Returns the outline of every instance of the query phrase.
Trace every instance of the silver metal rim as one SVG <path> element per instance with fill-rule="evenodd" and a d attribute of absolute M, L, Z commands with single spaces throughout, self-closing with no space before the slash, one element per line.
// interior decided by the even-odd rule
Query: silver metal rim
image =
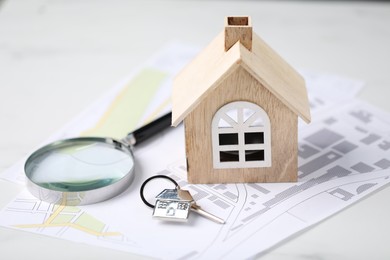
<path fill-rule="evenodd" d="M 104 143 L 110 146 L 114 149 L 120 150 L 126 153 L 134 159 L 131 146 L 123 142 L 111 138 L 89 137 L 81 137 L 77 138 L 67 139 L 54 142 L 39 149 L 30 155 L 26 161 L 24 166 L 24 170 L 27 181 L 27 188 L 34 196 L 43 201 L 56 204 L 74 206 L 91 204 L 107 200 L 120 194 L 129 187 L 134 178 L 134 165 L 124 177 L 114 183 L 100 188 L 88 190 L 68 192 L 60 191 L 46 188 L 39 185 L 30 179 L 30 174 L 27 170 L 29 164 L 38 156 L 42 154 L 68 144 L 78 142 L 89 142 Z"/>

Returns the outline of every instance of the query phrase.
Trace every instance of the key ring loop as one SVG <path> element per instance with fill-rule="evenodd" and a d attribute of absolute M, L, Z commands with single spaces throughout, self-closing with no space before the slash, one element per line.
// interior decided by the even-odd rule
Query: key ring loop
<path fill-rule="evenodd" d="M 152 208 L 156 207 L 155 206 L 151 204 L 145 199 L 144 194 L 144 189 L 147 183 L 154 179 L 160 178 L 169 180 L 170 181 L 174 184 L 177 189 L 179 186 L 177 182 L 173 179 L 172 178 L 165 175 L 155 175 L 145 180 L 141 186 L 140 191 L 140 196 L 142 200 L 148 207 Z"/>

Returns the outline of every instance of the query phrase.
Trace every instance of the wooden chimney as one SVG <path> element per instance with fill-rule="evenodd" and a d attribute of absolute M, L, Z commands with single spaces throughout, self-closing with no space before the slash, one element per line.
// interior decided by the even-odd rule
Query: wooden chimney
<path fill-rule="evenodd" d="M 250 51 L 252 50 L 252 27 L 251 20 L 249 16 L 229 16 L 225 18 L 225 52 L 229 50 L 236 42 L 240 41 L 240 43 Z"/>

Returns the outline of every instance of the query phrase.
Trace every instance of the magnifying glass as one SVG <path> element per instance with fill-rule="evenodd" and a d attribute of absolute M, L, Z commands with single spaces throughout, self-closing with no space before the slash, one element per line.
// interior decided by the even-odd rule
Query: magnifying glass
<path fill-rule="evenodd" d="M 115 196 L 127 189 L 134 177 L 134 160 L 132 148 L 141 143 L 150 137 L 171 125 L 171 113 L 169 113 L 130 133 L 124 138 L 120 140 L 116 140 L 111 138 L 89 137 L 84 137 L 68 139 L 57 141 L 47 145 L 39 149 L 30 155 L 25 164 L 24 168 L 27 179 L 27 187 L 32 194 L 41 200 L 51 203 L 66 205 L 83 205 L 95 203 L 106 200 Z"/>

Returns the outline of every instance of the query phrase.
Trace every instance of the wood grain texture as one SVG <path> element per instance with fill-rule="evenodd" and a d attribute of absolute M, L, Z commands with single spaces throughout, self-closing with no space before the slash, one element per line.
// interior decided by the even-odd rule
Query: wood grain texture
<path fill-rule="evenodd" d="M 228 16 L 230 17 L 225 17 L 224 43 L 224 50 L 227 51 L 236 43 L 239 41 L 242 45 L 250 51 L 252 50 L 252 26 L 250 17 L 246 16 L 247 17 Z"/>
<path fill-rule="evenodd" d="M 253 76 L 240 66 L 236 69 L 224 80 L 206 97 L 199 104 L 184 120 L 185 126 L 186 145 L 188 180 L 191 183 L 232 183 L 255 182 L 292 182 L 297 180 L 297 116 L 267 89 L 258 82 Z M 236 100 L 241 100 L 256 103 L 268 113 L 271 124 L 272 167 L 263 168 L 214 169 L 212 159 L 211 124 L 213 116 L 218 109 L 225 104 Z"/>
<path fill-rule="evenodd" d="M 281 57 L 258 36 L 254 33 L 253 40 L 252 52 L 241 46 L 240 51 L 243 65 L 251 74 L 280 100 L 295 113 L 308 123 L 311 121 L 310 109 L 306 86 L 305 82 L 302 76 Z"/>
<path fill-rule="evenodd" d="M 240 62 L 240 49 L 238 44 L 230 48 L 229 52 L 224 52 L 224 32 L 221 32 L 202 52 L 179 73 L 175 78 L 173 83 L 172 102 L 172 125 L 177 126 L 204 98 L 208 96 L 212 89 L 222 81 L 237 67 Z"/>
<path fill-rule="evenodd" d="M 251 182 L 291 182 L 297 180 L 297 115 L 307 122 L 311 120 L 309 103 L 304 79 L 298 73 L 258 36 L 251 31 L 250 18 L 238 17 L 227 17 L 225 30 L 221 33 L 174 79 L 172 99 L 172 124 L 176 127 L 183 119 L 185 123 L 186 149 L 188 170 L 188 181 L 192 183 L 228 183 Z M 211 126 L 212 118 L 219 108 L 232 101 L 246 101 L 258 104 L 268 115 L 271 123 L 271 137 L 272 159 L 271 167 L 220 169 L 213 169 L 212 153 Z"/>
<path fill-rule="evenodd" d="M 304 80 L 300 75 L 259 37 L 253 32 L 252 47 L 252 52 L 243 46 L 240 41 L 236 42 L 226 53 L 224 50 L 224 32 L 221 32 L 200 54 L 177 75 L 173 82 L 172 103 L 172 125 L 176 126 L 201 102 L 210 95 L 211 91 L 225 79 L 236 69 L 238 65 L 242 66 L 266 88 L 270 91 L 290 109 L 308 123 L 311 119 L 310 110 L 307 92 Z"/>

